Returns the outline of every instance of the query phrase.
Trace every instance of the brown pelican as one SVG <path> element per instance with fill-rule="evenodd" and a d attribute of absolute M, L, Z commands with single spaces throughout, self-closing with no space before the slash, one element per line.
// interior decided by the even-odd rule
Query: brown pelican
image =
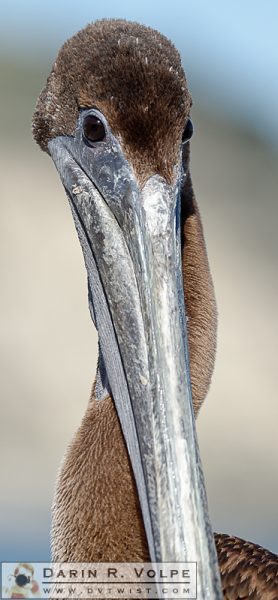
<path fill-rule="evenodd" d="M 221 598 L 215 544 L 217 549 L 224 598 L 229 598 L 278 599 L 278 559 L 269 552 L 244 540 L 211 532 L 195 429 L 195 418 L 207 392 L 214 364 L 216 341 L 216 306 L 199 213 L 192 187 L 189 169 L 189 141 L 193 130 L 190 118 L 191 99 L 178 53 L 165 37 L 152 29 L 121 20 L 103 20 L 88 26 L 63 45 L 39 99 L 33 121 L 34 137 L 41 147 L 50 154 L 59 172 L 69 200 L 83 251 L 88 274 L 89 306 L 99 334 L 99 359 L 96 379 L 84 418 L 66 453 L 59 473 L 53 511 L 52 554 L 54 561 L 175 561 L 196 560 L 198 567 L 198 599 Z"/>

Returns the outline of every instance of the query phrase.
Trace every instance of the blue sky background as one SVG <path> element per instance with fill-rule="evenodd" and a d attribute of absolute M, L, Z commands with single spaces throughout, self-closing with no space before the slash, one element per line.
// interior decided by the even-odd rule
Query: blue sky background
<path fill-rule="evenodd" d="M 204 0 L 174 0 L 170 2 L 113 0 L 72 2 L 49 0 L 45 2 L 30 1 L 24 2 L 6 0 L 2 5 L 2 14 L 0 22 L 0 49 L 6 58 L 16 58 L 29 63 L 52 62 L 62 42 L 92 20 L 104 17 L 122 17 L 147 24 L 160 30 L 174 41 L 181 52 L 188 77 L 198 102 L 213 110 L 225 118 L 236 119 L 248 126 L 278 148 L 278 79 L 277 75 L 278 57 L 277 29 L 278 21 L 278 2 L 274 0 L 233 0 L 208 2 Z"/>

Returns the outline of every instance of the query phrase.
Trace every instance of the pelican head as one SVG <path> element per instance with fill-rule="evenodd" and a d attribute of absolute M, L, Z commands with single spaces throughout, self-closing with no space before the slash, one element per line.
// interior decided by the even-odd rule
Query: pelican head
<path fill-rule="evenodd" d="M 34 137 L 41 147 L 51 155 L 66 190 L 83 251 L 88 275 L 89 301 L 92 318 L 99 333 L 100 365 L 97 380 L 97 392 L 100 402 L 104 392 L 111 391 L 128 451 L 137 487 L 150 554 L 152 561 L 198 561 L 198 598 L 221 598 L 214 543 L 209 520 L 199 452 L 196 438 L 187 344 L 187 318 L 184 303 L 183 277 L 185 256 L 184 220 L 196 211 L 189 175 L 189 140 L 193 130 L 190 118 L 191 98 L 178 52 L 164 36 L 150 28 L 120 20 L 103 20 L 87 27 L 64 44 L 38 101 L 33 123 Z"/>

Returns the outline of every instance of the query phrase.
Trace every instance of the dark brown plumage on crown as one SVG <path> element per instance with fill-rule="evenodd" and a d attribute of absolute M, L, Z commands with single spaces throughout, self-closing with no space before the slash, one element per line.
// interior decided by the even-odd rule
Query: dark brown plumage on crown
<path fill-rule="evenodd" d="M 114 133 L 120 138 L 125 154 L 139 176 L 147 177 L 157 172 L 170 181 L 174 166 L 178 161 L 182 133 L 190 110 L 191 100 L 178 52 L 169 40 L 154 30 L 136 23 L 129 23 L 123 20 L 101 20 L 86 27 L 63 45 L 38 101 L 33 121 L 33 132 L 35 139 L 43 150 L 47 150 L 48 141 L 57 135 L 74 135 L 79 108 L 97 106 L 106 117 Z"/>

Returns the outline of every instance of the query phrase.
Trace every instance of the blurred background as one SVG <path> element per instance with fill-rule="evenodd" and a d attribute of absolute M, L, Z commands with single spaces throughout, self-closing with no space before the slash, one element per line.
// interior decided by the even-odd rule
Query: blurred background
<path fill-rule="evenodd" d="M 249 539 L 278 552 L 277 325 L 277 222 L 278 214 L 277 191 L 278 115 L 277 38 L 278 4 L 274 1 L 172 0 L 166 3 L 146 0 L 127 1 L 37 2 L 2 1 L 0 25 L 1 163 L 1 296 L 1 417 L 0 421 L 1 459 L 0 546 L 1 560 L 48 560 L 49 554 L 50 510 L 56 473 L 62 456 L 85 411 L 95 370 L 97 341 L 87 307 L 86 275 L 81 251 L 63 189 L 51 160 L 36 147 L 31 137 L 30 126 L 35 103 L 60 46 L 66 39 L 89 22 L 102 17 L 122 17 L 155 27 L 172 39 L 181 53 L 194 101 L 195 136 L 192 145 L 192 168 L 194 185 L 202 216 L 219 309 L 218 355 L 211 390 L 198 419 L 198 431 L 207 485 L 210 510 L 214 529 Z"/>

